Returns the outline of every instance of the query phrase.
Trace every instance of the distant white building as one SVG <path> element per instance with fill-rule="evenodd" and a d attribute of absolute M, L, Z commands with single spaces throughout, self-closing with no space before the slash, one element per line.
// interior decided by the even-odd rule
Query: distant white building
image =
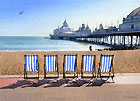
<path fill-rule="evenodd" d="M 85 27 L 85 24 L 82 24 L 81 28 L 80 26 L 79 29 L 76 31 L 75 31 L 70 28 L 69 27 L 66 21 L 66 19 L 63 23 L 62 27 L 59 28 L 58 26 L 58 28 L 54 30 L 53 35 L 50 36 L 52 37 L 56 37 L 54 38 L 61 37 L 74 37 L 78 36 L 76 37 L 81 36 L 87 36 L 91 34 L 91 30 L 88 25 Z"/>
<path fill-rule="evenodd" d="M 91 30 L 88 25 L 85 27 L 85 24 L 82 24 L 81 28 L 80 26 L 79 29 L 76 31 L 75 32 L 76 36 L 89 36 L 91 34 Z"/>
<path fill-rule="evenodd" d="M 140 31 L 140 7 L 134 10 L 125 18 L 123 18 L 123 23 L 119 25 L 119 31 L 122 32 L 129 32 L 136 31 Z"/>
<path fill-rule="evenodd" d="M 102 24 L 100 24 L 99 27 L 99 29 L 95 28 L 95 31 L 93 31 L 93 34 L 110 34 L 114 32 L 117 32 L 118 30 L 119 29 L 114 26 L 110 26 L 106 29 L 105 30 Z"/>
<path fill-rule="evenodd" d="M 69 36 L 74 35 L 74 31 L 70 28 L 69 27 L 66 21 L 66 19 L 63 23 L 62 27 L 59 28 L 59 26 L 56 30 L 55 28 L 53 35 L 54 33 L 54 36 Z"/>

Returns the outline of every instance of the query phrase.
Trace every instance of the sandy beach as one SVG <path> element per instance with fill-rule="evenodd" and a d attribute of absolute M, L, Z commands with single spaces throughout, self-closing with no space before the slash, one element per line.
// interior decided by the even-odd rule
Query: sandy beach
<path fill-rule="evenodd" d="M 67 54 L 77 54 L 77 68 L 80 74 L 82 58 L 82 55 L 96 55 L 96 68 L 98 68 L 98 64 L 100 60 L 100 55 L 103 54 L 114 54 L 114 59 L 113 66 L 115 73 L 140 73 L 140 50 L 121 50 L 119 51 L 46 51 L 40 52 L 42 51 L 37 52 L 33 51 L 27 52 L 26 51 L 20 52 L 0 52 L 0 75 L 23 75 L 24 73 L 24 68 L 25 60 L 24 55 L 38 55 L 39 61 L 40 74 L 43 74 L 44 72 L 44 55 L 58 55 L 58 64 L 59 72 L 62 73 L 63 71 L 63 65 L 64 55 Z"/>

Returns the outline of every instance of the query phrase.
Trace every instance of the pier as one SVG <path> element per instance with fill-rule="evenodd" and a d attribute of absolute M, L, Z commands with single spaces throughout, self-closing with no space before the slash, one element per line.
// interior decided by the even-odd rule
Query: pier
<path fill-rule="evenodd" d="M 138 48 L 140 45 L 140 31 L 135 31 L 133 32 L 118 32 L 107 34 L 103 33 L 105 34 L 92 34 L 88 36 L 64 36 L 58 37 L 57 35 L 57 39 L 71 40 L 73 41 L 82 42 L 94 44 L 100 45 L 104 45 L 116 48 L 118 47 L 123 48 L 134 48 L 132 47 Z M 52 38 L 53 40 L 53 35 Z M 56 40 L 56 35 L 55 38 Z"/>
<path fill-rule="evenodd" d="M 80 42 L 93 43 L 91 44 L 104 45 L 112 47 L 110 48 L 119 49 L 128 49 L 139 48 L 140 44 L 140 7 L 138 7 L 130 13 L 127 17 L 122 20 L 123 23 L 118 25 L 117 27 L 112 25 L 107 28 L 103 28 L 105 27 L 101 23 L 98 28 L 96 27 L 92 32 L 88 25 L 82 24 L 79 28 L 78 30 L 74 31 L 71 30 L 68 25 L 66 21 L 66 19 L 64 22 L 62 26 L 63 27 L 58 28 L 54 30 L 54 34 L 49 36 L 52 38 L 50 39 L 57 39 L 70 40 Z"/>

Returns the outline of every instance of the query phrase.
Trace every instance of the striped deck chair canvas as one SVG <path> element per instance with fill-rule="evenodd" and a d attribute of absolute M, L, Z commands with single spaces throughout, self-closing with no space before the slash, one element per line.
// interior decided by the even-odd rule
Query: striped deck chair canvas
<path fill-rule="evenodd" d="M 44 57 L 45 58 L 45 64 L 44 64 L 44 78 L 59 78 L 58 68 L 57 67 L 58 67 L 58 63 L 57 63 L 57 55 L 46 55 Z M 46 71 L 47 73 L 53 73 L 53 76 L 50 77 L 50 76 L 48 76 L 46 75 Z M 54 75 L 56 74 L 57 76 Z M 56 72 L 56 73 L 55 72 Z M 55 73 L 55 74 L 54 74 Z"/>
<path fill-rule="evenodd" d="M 25 55 L 25 59 L 24 72 L 24 77 L 25 79 L 29 79 L 32 78 L 30 79 L 35 78 L 39 78 L 39 69 L 38 60 L 38 56 L 36 55 Z M 28 71 L 33 72 L 37 71 L 37 75 L 38 73 L 37 77 L 29 77 L 27 76 L 27 72 L 30 72 Z"/>
<path fill-rule="evenodd" d="M 113 59 L 114 55 L 103 55 L 101 54 L 101 55 L 100 61 L 99 68 L 98 72 L 101 78 L 106 77 L 108 78 L 111 77 L 113 81 L 114 74 L 113 63 Z M 103 75 L 101 74 L 106 73 L 110 75 Z"/>
<path fill-rule="evenodd" d="M 77 55 L 64 55 L 64 59 L 63 72 L 63 78 L 73 78 L 78 77 L 78 73 L 77 75 L 76 70 L 77 61 L 76 63 L 77 59 Z M 74 76 L 66 76 L 67 71 L 68 72 L 70 72 L 74 74 Z"/>
<path fill-rule="evenodd" d="M 95 76 L 95 72 L 96 74 L 95 69 L 95 55 L 82 55 L 82 63 L 81 74 L 81 78 L 94 78 Z M 92 72 L 92 76 L 84 76 L 84 71 L 85 73 L 88 72 Z"/>

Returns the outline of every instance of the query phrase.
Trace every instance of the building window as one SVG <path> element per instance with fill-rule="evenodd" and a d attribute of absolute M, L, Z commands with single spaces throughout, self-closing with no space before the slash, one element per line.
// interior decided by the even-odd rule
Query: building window
<path fill-rule="evenodd" d="M 134 29 L 134 25 L 131 25 L 131 29 Z"/>

